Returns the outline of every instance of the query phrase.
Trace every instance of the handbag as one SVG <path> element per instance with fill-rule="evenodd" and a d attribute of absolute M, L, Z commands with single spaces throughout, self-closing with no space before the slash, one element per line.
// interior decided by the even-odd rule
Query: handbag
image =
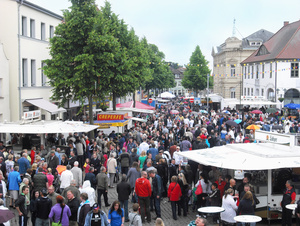
<path fill-rule="evenodd" d="M 62 226 L 61 222 L 64 208 L 63 206 L 62 210 L 59 222 L 56 223 L 54 222 L 53 221 L 51 225 L 54 226 Z"/>
<path fill-rule="evenodd" d="M 199 181 L 199 184 L 195 192 L 195 195 L 199 195 L 203 193 L 202 186 L 201 185 L 201 181 Z"/>

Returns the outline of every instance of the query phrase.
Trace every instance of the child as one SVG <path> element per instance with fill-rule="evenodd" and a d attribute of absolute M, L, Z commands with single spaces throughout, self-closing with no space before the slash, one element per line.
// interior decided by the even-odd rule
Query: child
<path fill-rule="evenodd" d="M 138 213 L 139 208 L 139 204 L 138 203 L 134 203 L 132 207 L 133 209 L 133 213 L 129 213 L 129 221 L 130 219 L 129 225 L 136 226 L 142 226 L 142 222 L 141 217 Z"/>

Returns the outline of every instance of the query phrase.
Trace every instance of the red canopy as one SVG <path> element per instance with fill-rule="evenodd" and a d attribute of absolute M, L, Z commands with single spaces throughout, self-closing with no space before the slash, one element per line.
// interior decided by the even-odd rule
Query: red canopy
<path fill-rule="evenodd" d="M 155 107 L 153 107 L 149 105 L 142 103 L 138 101 L 136 101 L 136 105 L 135 108 L 142 109 L 151 110 L 155 110 Z M 121 104 L 117 104 L 116 107 L 119 108 L 133 108 L 133 101 L 131 101 Z"/>

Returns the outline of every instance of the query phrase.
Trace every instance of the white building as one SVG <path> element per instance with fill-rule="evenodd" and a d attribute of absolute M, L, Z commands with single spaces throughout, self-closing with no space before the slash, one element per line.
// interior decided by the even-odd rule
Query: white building
<path fill-rule="evenodd" d="M 284 105 L 292 102 L 300 104 L 300 84 L 299 73 L 300 51 L 300 20 L 290 24 L 288 22 L 284 22 L 284 26 L 277 32 L 257 50 L 240 64 L 243 66 L 243 96 L 262 96 L 269 100 L 278 102 L 278 98 L 284 98 Z"/>
<path fill-rule="evenodd" d="M 170 67 L 170 69 L 172 72 L 174 76 L 176 86 L 172 88 L 168 88 L 170 89 L 168 91 L 177 96 L 182 96 L 186 95 L 187 92 L 188 94 L 188 90 L 183 87 L 181 83 L 184 75 L 183 74 L 186 69 L 182 67 L 180 67 L 176 69 L 172 67 Z"/>
<path fill-rule="evenodd" d="M 54 35 L 54 28 L 62 21 L 62 17 L 46 9 L 40 7 L 27 1 L 19 0 L 1 0 L 0 3 L 0 30 L 0 42 L 3 46 L 3 51 L 0 49 L 0 59 L 3 60 L 3 52 L 9 63 L 8 72 L 8 76 L 4 76 L 0 75 L 1 89 L 1 96 L 0 103 L 5 102 L 0 112 L 0 121 L 6 120 L 9 121 L 16 121 L 21 119 L 25 111 L 42 109 L 42 119 L 56 118 L 56 114 L 64 109 L 59 109 L 49 102 L 51 95 L 51 88 L 47 83 L 47 79 L 42 70 L 44 60 L 50 57 L 49 52 L 49 38 Z M 0 60 L 0 72 L 4 70 Z M 9 93 L 8 96 L 3 94 Z"/>

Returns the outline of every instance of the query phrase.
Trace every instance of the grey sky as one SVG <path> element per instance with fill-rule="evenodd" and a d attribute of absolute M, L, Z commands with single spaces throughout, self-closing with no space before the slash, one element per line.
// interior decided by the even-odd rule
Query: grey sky
<path fill-rule="evenodd" d="M 145 36 L 149 43 L 155 44 L 166 55 L 165 60 L 181 64 L 188 64 L 190 56 L 195 49 L 196 45 L 199 45 L 207 60 L 212 64 L 211 50 L 213 46 L 219 45 L 232 35 L 233 19 L 236 18 L 236 37 L 240 39 L 249 35 L 263 28 L 274 33 L 280 29 L 283 25 L 283 21 L 288 21 L 293 22 L 300 19 L 299 10 L 299 0 L 288 0 L 284 1 L 278 0 L 206 0 L 111 0 L 112 10 L 130 26 L 133 27 L 137 35 L 141 37 Z M 70 6 L 72 4 L 67 0 L 29 0 L 29 1 L 46 8 L 61 15 L 61 10 Z M 101 0 L 95 0 L 100 7 L 105 3 Z"/>

